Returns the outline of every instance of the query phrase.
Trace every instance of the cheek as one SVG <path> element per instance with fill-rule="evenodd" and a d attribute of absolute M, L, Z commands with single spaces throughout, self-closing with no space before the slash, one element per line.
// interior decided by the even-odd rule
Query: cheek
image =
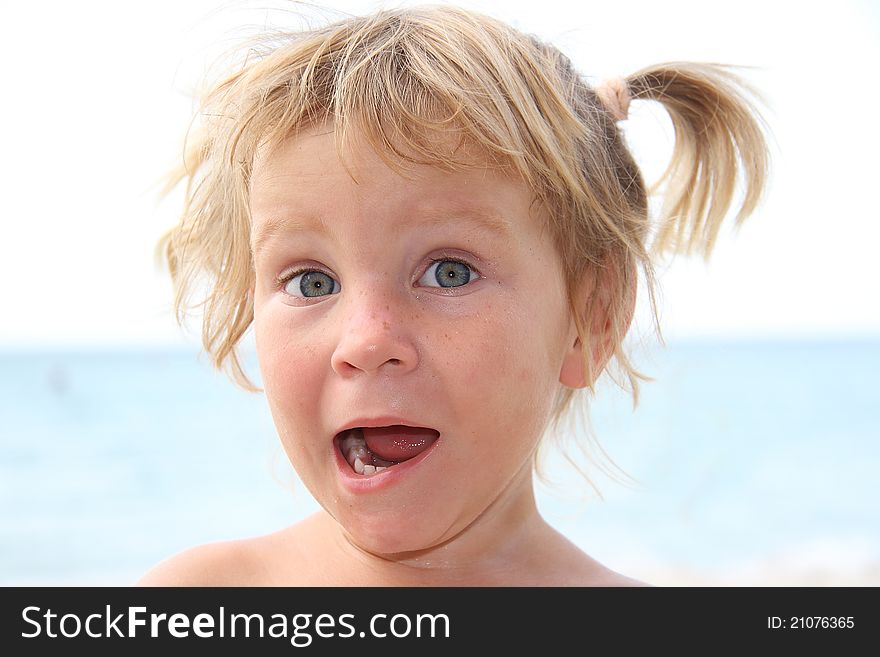
<path fill-rule="evenodd" d="M 269 310 L 255 313 L 254 329 L 258 357 L 265 393 L 279 428 L 283 431 L 296 429 L 296 418 L 314 418 L 318 395 L 321 389 L 318 380 L 321 370 L 316 345 L 299 331 L 289 327 Z"/>
<path fill-rule="evenodd" d="M 481 312 L 482 320 L 469 325 L 468 331 L 454 336 L 448 343 L 449 366 L 456 369 L 457 388 L 461 390 L 460 396 L 472 411 L 472 417 L 489 419 L 496 424 L 515 425 L 542 408 L 541 400 L 553 386 L 558 373 L 552 371 L 550 355 L 547 346 L 548 337 L 540 323 L 530 311 L 502 307 L 497 303 Z"/>

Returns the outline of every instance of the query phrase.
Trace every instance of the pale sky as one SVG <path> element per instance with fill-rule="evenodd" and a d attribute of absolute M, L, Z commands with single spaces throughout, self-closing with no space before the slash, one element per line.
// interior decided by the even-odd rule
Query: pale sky
<path fill-rule="evenodd" d="M 179 196 L 158 204 L 155 183 L 179 154 L 179 145 L 192 113 L 189 91 L 212 56 L 233 44 L 242 26 L 265 24 L 269 2 L 238 2 L 159 0 L 150 3 L 88 2 L 5 3 L 0 24 L 3 89 L 0 115 L 4 129 L 0 179 L 3 184 L 0 347 L 175 344 L 183 339 L 170 314 L 171 284 L 153 262 L 154 241 L 174 221 Z M 737 234 L 725 230 L 710 264 L 680 259 L 662 275 L 661 320 L 667 337 L 880 337 L 880 306 L 875 288 L 880 216 L 875 202 L 880 144 L 876 66 L 880 59 L 880 14 L 868 0 L 843 2 L 689 1 L 640 2 L 623 0 L 582 3 L 548 0 L 537 2 L 461 2 L 554 42 L 593 80 L 626 74 L 649 64 L 678 59 L 750 65 L 746 78 L 761 89 L 770 107 L 766 115 L 773 132 L 774 175 L 765 205 Z M 672 136 L 662 111 L 634 102 L 624 131 L 649 180 L 663 168 Z M 356 14 L 391 3 L 330 1 L 324 5 Z"/>

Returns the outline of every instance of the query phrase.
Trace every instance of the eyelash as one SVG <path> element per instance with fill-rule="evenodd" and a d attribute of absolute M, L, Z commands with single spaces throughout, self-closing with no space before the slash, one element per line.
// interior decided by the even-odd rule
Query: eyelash
<path fill-rule="evenodd" d="M 276 288 L 282 290 L 289 281 L 299 275 L 310 272 L 321 272 L 328 276 L 332 275 L 321 269 L 313 267 L 304 267 L 295 270 L 283 273 L 276 278 L 275 282 Z M 441 262 L 452 261 L 466 266 L 470 269 L 477 275 L 474 280 L 481 277 L 476 267 L 466 260 L 456 256 L 441 256 L 437 258 L 431 259 L 428 265 L 425 269 L 425 273 L 435 264 Z M 307 297 L 295 297 L 298 298 L 309 298 Z M 454 288 L 444 288 L 447 289 L 456 289 Z M 474 281 L 469 281 L 469 284 Z"/>

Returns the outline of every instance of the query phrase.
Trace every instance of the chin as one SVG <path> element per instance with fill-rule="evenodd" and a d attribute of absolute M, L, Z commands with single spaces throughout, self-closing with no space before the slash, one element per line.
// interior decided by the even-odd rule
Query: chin
<path fill-rule="evenodd" d="M 423 551 L 439 544 L 445 539 L 439 535 L 435 519 L 430 527 L 423 522 L 413 522 L 413 517 L 402 514 L 394 516 L 375 516 L 371 514 L 366 518 L 347 518 L 341 523 L 351 542 L 361 549 L 374 555 L 392 560 L 395 555 Z"/>

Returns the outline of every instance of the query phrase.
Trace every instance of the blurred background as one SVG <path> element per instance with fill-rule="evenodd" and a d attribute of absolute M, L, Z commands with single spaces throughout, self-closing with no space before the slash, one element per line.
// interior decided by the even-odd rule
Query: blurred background
<path fill-rule="evenodd" d="M 865 1 L 709 3 L 694 1 L 588 3 L 546 2 L 461 2 L 555 43 L 593 83 L 662 61 L 683 59 L 745 65 L 742 75 L 763 93 L 773 146 L 773 177 L 764 206 L 739 231 L 725 229 L 711 261 L 679 259 L 661 267 L 660 313 L 667 347 L 652 337 L 645 304 L 639 307 L 632 343 L 640 369 L 657 380 L 644 385 L 638 409 L 610 385 L 601 385 L 591 413 L 603 449 L 637 482 L 626 486 L 591 469 L 602 498 L 560 465 L 551 472 L 560 486 L 539 489 L 539 503 L 548 520 L 594 557 L 618 571 L 658 585 L 880 585 L 880 391 L 880 319 L 875 268 L 880 218 L 871 194 L 876 182 L 880 127 L 872 117 L 880 92 L 873 83 L 880 46 L 880 9 Z M 0 113 L 4 134 L 0 247 L 0 584 L 129 584 L 160 559 L 194 544 L 272 532 L 316 509 L 279 448 L 264 397 L 239 391 L 199 353 L 197 326 L 182 332 L 171 317 L 171 283 L 152 258 L 156 239 L 176 221 L 181 194 L 158 201 L 159 180 L 175 161 L 193 110 L 191 93 L 216 56 L 265 26 L 301 25 L 281 8 L 293 3 L 158 0 L 138 7 L 109 2 L 8 3 L 0 12 L 0 46 L 5 91 Z M 662 110 L 634 102 L 624 132 L 649 181 L 658 177 L 670 152 L 672 133 Z M 335 2 L 323 12 L 298 4 L 308 16 L 335 16 L 415 3 Z M 248 370 L 256 376 L 255 358 L 246 344 Z"/>

